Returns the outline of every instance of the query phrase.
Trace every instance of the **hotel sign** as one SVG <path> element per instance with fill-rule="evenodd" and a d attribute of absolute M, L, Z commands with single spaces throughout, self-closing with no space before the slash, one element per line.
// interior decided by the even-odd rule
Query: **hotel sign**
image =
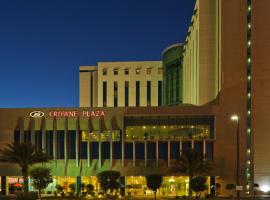
<path fill-rule="evenodd" d="M 61 110 L 51 110 L 53 111 L 49 111 L 48 115 L 50 116 L 48 117 L 100 117 L 105 116 L 106 112 L 107 111 L 101 110 L 96 110 L 92 111 L 86 110 L 79 111 L 75 110 L 67 110 L 69 111 Z M 35 118 L 39 118 L 45 116 L 45 113 L 41 111 L 34 111 L 29 114 L 29 116 Z"/>

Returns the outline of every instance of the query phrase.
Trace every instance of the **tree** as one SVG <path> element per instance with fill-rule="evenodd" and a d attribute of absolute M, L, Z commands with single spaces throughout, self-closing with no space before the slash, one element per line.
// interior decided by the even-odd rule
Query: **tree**
<path fill-rule="evenodd" d="M 179 163 L 177 167 L 176 165 L 177 170 L 188 175 L 189 177 L 190 183 L 195 174 L 196 175 L 203 175 L 209 173 L 213 168 L 213 163 L 203 158 L 203 155 L 199 152 L 193 149 L 189 149 L 185 151 L 184 151 L 182 155 L 179 158 L 178 163 Z M 189 182 L 189 195 L 191 198 L 192 194 L 192 190 Z"/>
<path fill-rule="evenodd" d="M 39 192 L 39 196 L 41 199 L 41 190 L 45 189 L 48 185 L 49 184 L 53 182 L 52 176 L 51 174 L 51 170 L 49 168 L 43 167 L 36 167 L 30 170 L 30 176 L 33 181 L 33 185 Z"/>
<path fill-rule="evenodd" d="M 226 189 L 230 191 L 231 191 L 231 197 L 233 197 L 233 190 L 237 189 L 236 188 L 236 185 L 231 183 L 230 183 L 226 185 Z"/>
<path fill-rule="evenodd" d="M 201 193 L 202 192 L 206 190 L 208 188 L 206 182 L 207 182 L 207 178 L 202 176 L 196 176 L 198 177 L 194 177 L 190 182 L 190 186 L 192 190 L 196 193 L 196 197 L 200 197 Z"/>
<path fill-rule="evenodd" d="M 50 159 L 47 154 L 46 154 L 41 150 L 37 148 L 37 146 L 30 143 L 10 143 L 12 144 L 7 144 L 6 147 L 0 150 L 0 161 L 3 162 L 18 164 L 21 169 L 21 171 L 24 181 L 24 191 L 28 193 L 28 183 L 29 167 L 32 165 L 37 163 L 48 162 Z"/>
<path fill-rule="evenodd" d="M 161 175 L 155 174 L 150 175 L 146 176 L 147 187 L 153 191 L 155 196 L 155 200 L 156 199 L 156 195 L 157 189 L 159 189 L 163 181 L 163 177 Z"/>
<path fill-rule="evenodd" d="M 109 189 L 110 191 L 110 195 L 114 190 L 117 194 L 117 190 L 119 189 L 120 185 L 119 180 L 120 176 L 120 172 L 116 171 L 108 170 L 109 171 L 104 171 L 99 173 L 97 176 L 98 180 L 100 184 L 100 186 L 104 191 L 107 197 L 109 195 L 108 192 Z"/>
<path fill-rule="evenodd" d="M 92 195 L 94 190 L 94 186 L 91 184 L 87 184 L 86 186 L 86 190 L 87 194 Z"/>
<path fill-rule="evenodd" d="M 75 192 L 76 188 L 76 184 L 75 183 L 71 183 L 70 185 L 69 183 L 69 188 L 71 191 L 72 196 Z"/>

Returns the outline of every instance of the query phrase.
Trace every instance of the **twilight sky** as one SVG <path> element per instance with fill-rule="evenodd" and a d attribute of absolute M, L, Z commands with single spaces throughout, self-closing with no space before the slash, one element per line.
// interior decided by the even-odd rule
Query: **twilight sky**
<path fill-rule="evenodd" d="M 162 50 L 170 44 L 184 41 L 194 6 L 195 0 L 26 0 L 0 0 L 0 108 L 15 107 L 77 107 L 79 103 L 79 65 L 94 65 L 101 61 L 127 61 L 160 60 Z"/>

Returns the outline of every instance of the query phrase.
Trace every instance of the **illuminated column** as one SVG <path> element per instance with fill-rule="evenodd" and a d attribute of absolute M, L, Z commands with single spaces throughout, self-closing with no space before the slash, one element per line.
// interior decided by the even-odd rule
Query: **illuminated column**
<path fill-rule="evenodd" d="M 42 123 L 42 131 L 41 129 L 42 133 L 42 150 L 45 152 L 47 152 L 46 145 L 46 122 L 45 118 L 43 118 Z"/>
<path fill-rule="evenodd" d="M 170 141 L 168 141 L 168 167 L 170 167 Z"/>
<path fill-rule="evenodd" d="M 65 123 L 64 127 L 65 125 L 64 134 L 64 162 L 66 166 L 67 163 L 68 155 L 67 151 L 68 147 L 67 141 L 68 135 L 68 119 L 69 118 L 65 117 Z"/>
<path fill-rule="evenodd" d="M 90 133 L 88 129 L 87 138 L 87 159 L 88 167 L 92 166 L 91 165 L 90 154 L 91 156 L 91 148 L 90 144 L 91 146 L 90 139 Z"/>
<path fill-rule="evenodd" d="M 145 167 L 147 167 L 147 141 L 145 141 L 144 144 L 144 155 Z"/>
<path fill-rule="evenodd" d="M 98 153 L 99 157 L 98 162 L 99 167 L 101 167 L 101 148 L 102 150 L 101 145 L 101 133 L 98 134 L 99 138 L 98 136 L 98 143 L 99 141 L 98 146 Z"/>
<path fill-rule="evenodd" d="M 112 135 L 112 130 L 110 133 L 110 167 L 112 167 L 113 157 L 113 148 Z"/>
<path fill-rule="evenodd" d="M 125 146 L 124 135 L 125 131 L 126 130 L 122 129 L 123 130 L 121 135 L 122 141 L 121 141 L 122 155 L 121 154 L 122 158 L 122 167 L 124 167 L 124 160 L 125 150 Z"/>
<path fill-rule="evenodd" d="M 135 156 L 136 158 L 135 149 L 136 151 L 135 146 L 135 141 L 133 141 L 133 167 L 135 167 Z"/>
<path fill-rule="evenodd" d="M 78 117 L 76 120 L 76 142 L 75 140 L 76 148 L 76 166 L 79 167 L 80 155 L 80 141 L 81 143 L 80 138 L 81 140 L 80 133 L 79 122 L 80 124 L 79 119 Z"/>
<path fill-rule="evenodd" d="M 194 140 L 192 140 L 191 143 L 191 148 L 194 149 Z"/>
<path fill-rule="evenodd" d="M 203 143 L 203 157 L 205 160 L 206 156 L 206 140 L 204 138 Z"/>
<path fill-rule="evenodd" d="M 159 151 L 158 153 L 159 149 L 158 144 L 158 140 L 156 140 L 156 167 L 158 167 L 159 159 Z"/>
<path fill-rule="evenodd" d="M 182 140 L 180 140 L 179 145 L 179 153 L 181 157 L 182 154 Z"/>
<path fill-rule="evenodd" d="M 56 165 L 57 157 L 57 121 L 56 117 L 54 117 L 53 122 L 53 158 L 55 162 Z"/>
<path fill-rule="evenodd" d="M 31 135 L 31 143 L 36 145 L 35 140 L 35 120 L 33 119 L 30 120 L 31 126 L 31 131 L 30 129 Z"/>
<path fill-rule="evenodd" d="M 24 121 L 21 117 L 20 124 L 20 143 L 24 143 Z"/>

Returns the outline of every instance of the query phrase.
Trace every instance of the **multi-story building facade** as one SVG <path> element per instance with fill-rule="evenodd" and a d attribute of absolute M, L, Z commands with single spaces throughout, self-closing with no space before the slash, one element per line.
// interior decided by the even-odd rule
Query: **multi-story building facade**
<path fill-rule="evenodd" d="M 162 103 L 162 79 L 163 69 L 161 61 L 143 61 L 139 62 L 99 62 L 97 67 L 83 66 L 80 67 L 80 107 L 129 107 L 160 106 Z"/>
<path fill-rule="evenodd" d="M 268 55 L 270 51 L 270 23 L 265 23 L 266 19 L 270 19 L 269 0 L 241 0 L 237 1 L 227 0 L 201 0 L 196 3 L 185 43 L 171 46 L 163 51 L 163 63 L 159 61 L 149 62 L 110 62 L 98 63 L 98 66 L 80 67 L 80 108 L 22 109 L 0 109 L 0 144 L 13 141 L 20 142 L 30 141 L 45 149 L 53 158 L 53 162 L 47 165 L 53 169 L 54 183 L 66 184 L 72 182 L 92 182 L 98 172 L 107 169 L 119 170 L 123 176 L 121 182 L 127 186 L 122 193 L 148 194 L 143 176 L 152 173 L 161 173 L 166 179 L 159 194 L 170 195 L 186 195 L 188 179 L 185 175 L 170 170 L 176 162 L 176 158 L 187 148 L 197 149 L 207 158 L 215 161 L 215 169 L 209 175 L 209 185 L 216 190 L 216 194 L 226 194 L 226 184 L 233 183 L 242 186 L 241 195 L 252 195 L 255 183 L 259 184 L 258 190 L 267 194 L 270 190 L 270 159 L 268 155 L 270 122 L 269 91 L 270 87 L 269 71 L 270 59 Z M 20 176 L 19 171 L 16 167 L 1 163 L 2 190 L 8 188 L 8 183 L 14 181 L 13 176 Z M 36 109 L 45 115 L 35 119 L 28 115 Z M 230 120 L 231 115 L 237 115 L 237 124 Z M 96 188 L 100 187 L 95 181 Z"/>

